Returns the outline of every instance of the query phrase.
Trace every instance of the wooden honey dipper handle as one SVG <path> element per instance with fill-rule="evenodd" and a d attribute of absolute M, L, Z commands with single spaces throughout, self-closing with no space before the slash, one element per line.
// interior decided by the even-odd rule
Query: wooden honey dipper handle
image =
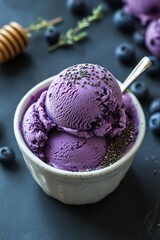
<path fill-rule="evenodd" d="M 0 30 L 0 63 L 3 63 L 8 61 L 12 59 L 21 53 L 26 46 L 28 45 L 29 41 L 28 33 L 38 30 L 40 30 L 49 26 L 57 24 L 63 21 L 64 20 L 60 17 L 57 17 L 57 18 L 47 21 L 43 20 L 43 21 L 39 23 L 34 25 L 27 28 L 23 28 L 19 23 L 15 22 L 11 22 L 8 24 L 3 26 Z"/>
<path fill-rule="evenodd" d="M 8 24 L 3 26 L 0 30 L 0 63 L 3 63 L 8 61 L 12 59 L 23 51 L 23 50 L 28 44 L 29 40 L 27 35 L 24 29 L 19 23 L 15 22 L 11 22 Z"/>

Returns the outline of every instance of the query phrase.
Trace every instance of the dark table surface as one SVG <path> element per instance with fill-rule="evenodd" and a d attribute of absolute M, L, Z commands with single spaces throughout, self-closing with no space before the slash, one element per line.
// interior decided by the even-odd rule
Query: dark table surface
<path fill-rule="evenodd" d="M 74 239 L 103 240 L 107 239 L 115 240 L 160 239 L 159 231 L 160 232 L 158 215 L 160 199 L 160 139 L 154 135 L 148 127 L 149 112 L 148 108 L 150 103 L 154 98 L 159 96 L 160 79 L 151 79 L 145 73 L 139 79 L 146 82 L 149 92 L 149 96 L 142 104 L 146 117 L 147 128 L 145 137 L 141 148 L 136 156 L 134 161 L 126 176 L 117 189 L 111 194 L 103 200 L 96 204 L 81 206 L 67 206 L 46 195 L 34 181 L 24 162 L 13 133 L 13 119 L 15 110 L 18 103 L 26 92 L 37 83 L 57 73 L 68 66 L 84 62 L 97 63 L 105 67 L 109 70 L 122 82 L 130 72 L 133 66 L 125 66 L 119 63 L 114 54 L 116 46 L 123 42 L 128 42 L 133 44 L 135 48 L 137 62 L 145 55 L 149 54 L 147 50 L 143 50 L 139 48 L 133 43 L 131 35 L 121 34 L 113 25 L 112 21 L 113 11 L 110 9 L 100 22 L 94 23 L 88 28 L 89 36 L 87 40 L 72 47 L 59 49 L 51 53 L 47 53 L 47 45 L 42 33 L 33 35 L 29 45 L 25 52 L 12 61 L 0 66 L 0 146 L 8 145 L 14 149 L 16 154 L 16 161 L 13 167 L 7 169 L 0 164 L 0 240 L 49 240 L 54 239 L 59 240 L 63 239 L 70 240 Z M 31 23 L 36 21 L 38 16 L 48 19 L 54 18 L 60 16 L 64 17 L 64 21 L 59 27 L 60 31 L 64 32 L 68 29 L 75 26 L 78 18 L 70 14 L 66 8 L 64 0 L 58 0 L 35 1 L 27 0 L 22 1 L 16 0 L 0 0 L 0 18 L 1 26 L 15 20 L 25 27 Z M 87 2 L 91 8 L 96 6 L 102 1 L 95 0 Z"/>

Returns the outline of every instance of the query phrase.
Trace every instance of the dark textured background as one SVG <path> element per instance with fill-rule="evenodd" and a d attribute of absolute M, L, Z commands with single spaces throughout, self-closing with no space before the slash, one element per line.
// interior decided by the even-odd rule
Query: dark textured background
<path fill-rule="evenodd" d="M 88 40 L 73 47 L 58 50 L 49 54 L 46 50 L 47 45 L 42 33 L 33 36 L 28 47 L 25 52 L 11 62 L 4 64 L 0 66 L 0 146 L 9 145 L 16 151 L 16 163 L 10 170 L 0 165 L 0 240 L 49 240 L 53 239 L 60 240 L 70 240 L 74 239 L 81 240 L 103 240 L 107 239 L 114 240 L 136 240 L 138 239 L 149 240 L 148 232 L 151 226 L 151 233 L 153 236 L 156 227 L 153 223 L 154 217 L 147 224 L 147 228 L 145 223 L 147 214 L 160 202 L 160 159 L 159 138 L 155 137 L 148 128 L 148 120 L 149 116 L 148 105 L 152 99 L 159 95 L 160 80 L 156 79 L 150 79 L 144 74 L 139 78 L 147 83 L 149 90 L 148 100 L 142 103 L 145 112 L 147 124 L 147 132 L 143 143 L 129 171 L 117 190 L 100 202 L 96 204 L 83 206 L 67 206 L 45 195 L 32 178 L 24 162 L 15 140 L 13 130 L 13 119 L 15 110 L 18 103 L 24 94 L 32 87 L 39 82 L 57 73 L 63 69 L 73 64 L 86 62 L 97 63 L 105 67 L 109 70 L 121 81 L 125 79 L 133 67 L 122 66 L 117 60 L 114 54 L 115 47 L 122 42 L 132 42 L 131 36 L 125 35 L 119 32 L 113 27 L 112 20 L 112 11 L 109 11 L 107 15 L 98 23 L 94 23 L 88 28 L 89 36 Z M 75 26 L 77 18 L 71 15 L 66 8 L 64 0 L 48 0 L 42 1 L 34 0 L 0 0 L 0 18 L 1 26 L 14 20 L 20 23 L 25 27 L 31 23 L 36 21 L 38 16 L 49 19 L 59 16 L 64 17 L 64 21 L 59 27 L 63 33 L 69 28 Z M 136 48 L 137 61 L 149 52 Z M 94 0 L 88 3 L 90 7 L 96 6 L 102 1 Z"/>

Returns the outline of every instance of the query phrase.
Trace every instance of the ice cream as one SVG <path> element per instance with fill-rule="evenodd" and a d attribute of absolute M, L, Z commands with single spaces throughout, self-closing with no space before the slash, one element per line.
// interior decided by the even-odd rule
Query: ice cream
<path fill-rule="evenodd" d="M 79 64 L 66 69 L 56 76 L 55 80 L 53 81 L 48 90 L 46 98 L 46 113 L 59 128 L 67 132 L 81 137 L 100 136 L 108 135 L 113 137 L 120 134 L 126 126 L 126 115 L 122 106 L 122 96 L 120 88 L 116 79 L 112 74 L 101 66 L 90 64 Z"/>
<path fill-rule="evenodd" d="M 46 114 L 44 109 L 45 105 L 45 101 L 46 91 L 44 91 L 38 98 L 36 102 L 32 103 L 26 111 L 23 118 L 22 123 L 22 127 L 21 125 L 23 135 L 28 146 L 36 156 L 37 156 L 41 159 L 44 159 L 45 157 L 44 149 L 46 141 L 48 138 L 49 130 L 53 129 L 55 125 L 49 118 Z"/>
<path fill-rule="evenodd" d="M 104 137 L 98 137 L 94 136 L 86 139 L 87 138 L 82 138 L 74 136 L 65 132 L 61 132 L 55 131 L 55 132 L 51 134 L 51 136 L 47 142 L 45 151 L 46 155 L 46 162 L 50 165 L 59 169 L 61 169 L 71 171 L 84 171 L 96 168 L 98 167 L 104 158 L 107 150 L 106 138 Z"/>
<path fill-rule="evenodd" d="M 145 36 L 145 42 L 146 46 L 151 53 L 159 58 L 160 58 L 160 18 L 158 19 L 153 21 L 147 26 Z"/>
<path fill-rule="evenodd" d="M 125 9 L 130 12 L 135 16 L 139 18 L 140 19 L 142 24 L 145 25 L 149 22 L 160 17 L 160 1 L 158 0 L 123 0 L 123 1 L 125 4 Z"/>
<path fill-rule="evenodd" d="M 112 164 L 124 154 L 132 145 L 136 138 L 138 122 L 137 120 L 136 109 L 129 95 L 126 93 L 122 95 L 119 85 L 115 77 L 107 69 L 95 64 L 78 64 L 64 70 L 54 77 L 48 88 L 31 98 L 31 103 L 24 114 L 21 125 L 21 129 L 25 142 L 32 152 L 42 160 L 53 167 L 69 171 L 84 171 L 97 169 Z"/>

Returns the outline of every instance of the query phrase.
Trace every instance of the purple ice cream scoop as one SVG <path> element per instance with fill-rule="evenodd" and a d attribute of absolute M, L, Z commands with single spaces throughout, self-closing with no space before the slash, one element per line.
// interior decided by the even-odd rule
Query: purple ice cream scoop
<path fill-rule="evenodd" d="M 100 165 L 102 161 L 103 161 L 107 150 L 107 146 L 105 137 L 96 137 L 96 136 L 88 138 L 80 138 L 69 134 L 65 132 L 63 132 L 53 131 L 48 140 L 46 143 L 46 147 L 45 151 L 46 157 L 46 162 L 50 165 L 56 168 L 69 171 L 84 171 L 97 169 Z"/>
<path fill-rule="evenodd" d="M 125 110 L 122 105 L 122 94 L 118 83 L 115 77 L 106 69 L 96 64 L 79 64 L 68 68 L 59 73 L 49 87 L 46 98 L 46 112 L 50 119 L 57 125 L 59 129 L 80 137 L 102 136 L 107 135 L 105 136 L 113 137 L 121 134 L 126 127 L 126 117 Z"/>
<path fill-rule="evenodd" d="M 41 159 L 44 160 L 45 156 L 44 149 L 46 141 L 48 138 L 48 132 L 56 125 L 49 118 L 46 114 L 44 108 L 45 101 L 46 97 L 46 91 L 44 91 L 36 102 L 31 104 L 31 106 L 27 109 L 25 113 L 22 121 L 21 126 L 22 133 L 26 142 L 28 146 L 36 156 L 37 156 Z"/>
<path fill-rule="evenodd" d="M 160 1 L 158 0 L 123 0 L 123 1 L 125 4 L 125 9 L 140 19 L 142 24 L 145 25 L 149 22 L 160 17 Z"/>
<path fill-rule="evenodd" d="M 71 171 L 80 171 L 91 170 L 100 168 L 103 160 L 109 152 L 107 139 L 111 139 L 123 135 L 123 131 L 127 130 L 135 117 L 131 101 L 125 94 L 122 95 L 119 85 L 115 77 L 107 69 L 95 64 L 78 64 L 64 70 L 59 74 L 53 77 L 53 80 L 46 91 L 45 89 L 31 97 L 30 105 L 24 114 L 21 124 L 21 130 L 26 143 L 32 152 L 41 159 L 50 165 L 60 169 Z"/>
<path fill-rule="evenodd" d="M 151 53 L 159 58 L 160 58 L 160 18 L 156 20 L 155 20 L 150 23 L 146 29 L 145 40 L 145 42 L 146 46 Z"/>

